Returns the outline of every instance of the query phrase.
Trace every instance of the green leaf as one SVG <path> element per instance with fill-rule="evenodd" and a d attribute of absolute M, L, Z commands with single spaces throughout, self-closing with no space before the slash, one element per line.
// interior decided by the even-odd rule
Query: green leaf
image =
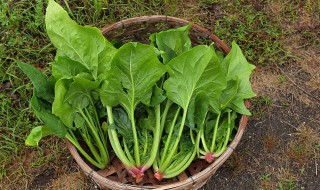
<path fill-rule="evenodd" d="M 228 55 L 224 58 L 221 64 L 222 67 L 227 76 L 227 80 L 231 80 L 235 78 L 239 78 L 239 90 L 238 88 L 237 98 L 247 99 L 255 96 L 255 94 L 252 90 L 251 85 L 249 80 L 251 74 L 255 67 L 254 65 L 248 63 L 239 46 L 234 42 L 232 42 L 232 46 L 231 50 Z"/>
<path fill-rule="evenodd" d="M 164 91 L 156 85 L 153 87 L 153 91 L 150 104 L 151 106 L 155 106 L 158 105 L 163 102 L 166 98 L 165 94 L 164 96 Z"/>
<path fill-rule="evenodd" d="M 40 99 L 37 98 L 34 93 L 30 102 L 31 106 L 35 109 L 35 112 L 37 116 L 53 133 L 59 137 L 63 138 L 67 132 L 65 125 L 64 125 L 60 119 L 51 113 L 50 105 L 45 103 Z"/>
<path fill-rule="evenodd" d="M 125 139 L 128 144 L 133 144 L 132 128 L 130 119 L 129 118 L 125 110 L 121 108 L 117 108 L 113 109 L 113 115 L 114 123 L 110 125 L 109 126 L 110 129 L 116 129 L 121 136 Z"/>
<path fill-rule="evenodd" d="M 166 64 L 172 59 L 184 52 L 190 50 L 192 46 L 191 41 L 188 35 L 189 35 L 189 30 L 191 26 L 191 24 L 189 25 L 174 29 L 171 29 L 154 34 L 150 36 L 150 39 L 152 44 L 157 46 L 160 51 L 165 51 L 163 52 L 165 53 L 160 56 L 163 58 L 163 63 Z"/>
<path fill-rule="evenodd" d="M 100 82 L 98 81 L 94 81 L 90 80 L 90 75 L 86 74 L 87 73 L 82 73 L 73 78 L 73 82 L 71 83 L 67 92 L 65 96 L 64 101 L 70 104 L 72 107 L 83 108 L 87 107 L 92 99 L 91 96 L 91 91 L 95 90 L 100 86 Z"/>
<path fill-rule="evenodd" d="M 69 88 L 70 84 L 72 81 L 72 79 L 68 79 L 62 78 L 57 81 L 55 85 L 55 94 L 56 94 L 52 107 L 52 113 L 59 117 L 61 120 L 67 127 L 72 128 L 73 128 L 73 121 L 75 114 L 76 110 L 69 105 L 69 104 L 65 102 L 65 97 Z"/>
<path fill-rule="evenodd" d="M 33 84 L 35 89 L 36 89 L 36 96 L 45 100 L 49 102 L 50 103 L 52 103 L 54 98 L 54 93 L 53 89 L 54 89 L 53 83 L 49 80 L 47 76 L 41 72 L 41 71 L 29 64 L 24 63 L 20 61 L 17 61 L 19 67 L 29 78 Z"/>
<path fill-rule="evenodd" d="M 221 92 L 225 87 L 226 83 L 223 74 L 216 73 L 219 71 L 219 65 L 215 64 L 211 62 L 212 57 L 214 53 L 211 47 L 205 46 L 197 46 L 189 51 L 184 53 L 172 60 L 167 64 L 172 68 L 174 73 L 170 74 L 170 77 L 165 81 L 164 86 L 168 97 L 174 102 L 179 105 L 184 109 L 187 109 L 191 100 L 195 98 L 198 93 L 205 93 L 210 99 L 209 101 L 213 103 L 218 101 L 218 97 L 220 96 Z"/>
<path fill-rule="evenodd" d="M 68 16 L 67 12 L 58 4 L 53 0 L 49 0 L 49 3 L 46 12 L 45 20 L 47 32 L 50 39 L 53 44 L 57 49 L 61 51 L 71 59 L 80 63 L 91 73 L 94 78 L 97 78 L 98 70 L 99 67 L 99 54 L 107 48 L 113 47 L 103 36 L 98 28 L 87 26 L 80 26 Z M 102 55 L 100 57 L 106 57 Z"/>
<path fill-rule="evenodd" d="M 38 126 L 34 128 L 33 128 L 30 133 L 27 137 L 25 141 L 25 145 L 28 146 L 38 146 L 39 141 L 44 137 L 50 135 L 55 134 L 46 126 Z"/>
<path fill-rule="evenodd" d="M 67 78 L 75 76 L 80 73 L 83 72 L 89 72 L 89 70 L 84 66 L 80 63 L 71 59 L 60 51 L 58 49 L 57 54 L 55 60 L 56 61 L 51 64 L 52 66 L 52 74 L 55 78 L 57 80 L 64 77 Z"/>
<path fill-rule="evenodd" d="M 238 98 L 234 100 L 231 102 L 231 106 L 230 104 L 229 107 L 238 113 L 246 115 L 251 115 L 250 111 L 246 108 L 244 101 L 244 99 L 240 98 Z"/>
<path fill-rule="evenodd" d="M 99 52 L 98 59 L 99 60 L 98 67 L 98 76 L 101 75 L 106 75 L 109 70 L 110 70 L 111 66 L 111 62 L 113 58 L 117 51 L 118 50 L 111 45 L 106 45 L 105 49 L 100 53 Z"/>
<path fill-rule="evenodd" d="M 195 113 L 194 117 L 195 123 L 199 125 L 202 124 L 205 120 L 207 114 L 209 110 L 209 98 L 205 93 L 201 93 L 199 94 L 198 94 L 195 100 Z"/>
<path fill-rule="evenodd" d="M 101 100 L 104 105 L 113 106 L 120 104 L 128 111 L 136 107 L 137 104 L 142 101 L 146 94 L 151 92 L 150 90 L 165 72 L 164 66 L 159 62 L 155 53 L 152 46 L 137 43 L 127 43 L 118 50 L 113 59 L 111 65 L 110 74 L 105 81 L 104 81 L 100 91 Z"/>
<path fill-rule="evenodd" d="M 235 98 L 237 94 L 239 85 L 239 80 L 229 80 L 227 83 L 227 88 L 223 90 L 222 95 L 220 97 L 220 106 L 222 110 L 226 108 Z"/>

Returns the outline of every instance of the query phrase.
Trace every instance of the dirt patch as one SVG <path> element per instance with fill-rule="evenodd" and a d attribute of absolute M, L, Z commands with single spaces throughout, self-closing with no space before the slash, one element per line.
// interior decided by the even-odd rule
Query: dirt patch
<path fill-rule="evenodd" d="M 315 162 L 319 163 L 319 157 L 320 151 L 318 147 L 320 141 L 319 128 L 319 120 L 313 120 L 318 117 L 312 108 L 306 106 L 298 100 L 294 99 L 291 106 L 286 108 L 273 107 L 272 111 L 264 118 L 260 119 L 252 118 L 248 124 L 247 130 L 236 151 L 212 178 L 210 182 L 206 185 L 206 189 L 232 189 L 235 187 L 241 187 L 241 189 L 256 189 L 260 188 L 267 189 L 274 189 L 281 184 L 285 186 L 291 185 L 303 189 L 318 189 L 319 181 L 315 169 L 316 169 Z"/>

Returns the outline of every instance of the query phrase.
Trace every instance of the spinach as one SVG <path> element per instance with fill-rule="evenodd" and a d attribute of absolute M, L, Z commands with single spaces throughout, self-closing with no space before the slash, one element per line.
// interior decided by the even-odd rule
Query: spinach
<path fill-rule="evenodd" d="M 116 48 L 106 39 L 97 28 L 88 26 L 80 26 L 68 16 L 67 12 L 53 0 L 49 0 L 45 21 L 47 32 L 52 43 L 57 49 L 55 60 L 51 63 L 52 69 L 52 77 L 48 77 L 39 70 L 28 64 L 18 61 L 18 66 L 27 74 L 34 86 L 33 94 L 30 103 L 35 113 L 43 125 L 34 127 L 24 143 L 30 146 L 37 146 L 41 138 L 51 134 L 68 139 L 91 164 L 100 169 L 105 168 L 109 162 L 107 146 L 109 142 L 114 152 L 138 183 L 142 180 L 145 171 L 152 166 L 156 179 L 170 178 L 178 175 L 187 168 L 194 159 L 199 158 L 212 162 L 224 152 L 236 127 L 236 119 L 239 114 L 250 115 L 250 111 L 244 106 L 244 100 L 254 96 L 249 79 L 254 67 L 247 62 L 238 45 L 233 41 L 230 53 L 225 57 L 211 45 L 201 45 L 193 47 L 189 35 L 190 25 L 153 34 L 150 37 L 151 45 L 132 42 L 122 44 L 118 43 Z"/>
<path fill-rule="evenodd" d="M 155 126 L 153 132 L 153 143 L 149 159 L 145 159 L 143 163 L 141 161 L 141 152 L 139 149 L 139 139 L 144 139 L 145 138 L 138 135 L 135 117 L 135 110 L 138 104 L 142 103 L 150 106 L 150 100 L 152 96 L 152 90 L 156 83 L 165 72 L 165 68 L 159 61 L 153 47 L 144 44 L 136 43 L 128 43 L 119 48 L 119 49 L 111 61 L 111 67 L 109 73 L 105 75 L 105 80 L 104 80 L 100 90 L 100 96 L 103 104 L 107 107 L 109 120 L 110 124 L 113 124 L 113 114 L 112 107 L 119 105 L 126 111 L 131 123 L 131 126 L 127 133 L 132 133 L 133 143 L 133 156 L 128 151 L 124 151 L 119 141 L 117 131 L 117 124 L 114 128 L 109 128 L 108 133 L 112 147 L 119 158 L 130 171 L 137 181 L 141 180 L 144 172 L 146 170 L 151 166 L 156 156 L 160 138 L 160 104 L 152 108 L 156 116 Z"/>

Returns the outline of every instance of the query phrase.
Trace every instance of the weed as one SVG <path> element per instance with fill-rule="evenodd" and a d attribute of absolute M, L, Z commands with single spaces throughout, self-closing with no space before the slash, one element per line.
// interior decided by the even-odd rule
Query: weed
<path fill-rule="evenodd" d="M 270 181 L 270 176 L 271 178 L 272 173 L 268 173 L 264 175 L 260 178 L 260 179 L 264 181 Z"/>
<path fill-rule="evenodd" d="M 298 189 L 295 184 L 291 179 L 285 179 L 284 182 L 280 182 L 279 181 L 277 190 L 298 190 Z"/>
<path fill-rule="evenodd" d="M 271 106 L 271 102 L 272 100 L 270 96 L 258 96 L 260 97 L 253 98 L 252 102 L 253 102 L 252 110 L 253 114 L 253 117 L 260 118 L 264 117 L 268 112 Z"/>

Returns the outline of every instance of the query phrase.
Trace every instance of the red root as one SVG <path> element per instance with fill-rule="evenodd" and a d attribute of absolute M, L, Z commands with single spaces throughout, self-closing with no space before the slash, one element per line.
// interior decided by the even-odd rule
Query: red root
<path fill-rule="evenodd" d="M 212 154 L 208 152 L 207 152 L 204 157 L 204 159 L 209 163 L 213 163 L 211 162 L 215 161 L 216 157 Z"/>
<path fill-rule="evenodd" d="M 160 181 L 163 179 L 163 174 L 162 174 L 157 171 L 154 173 L 154 177 Z"/>
<path fill-rule="evenodd" d="M 140 169 L 142 168 L 133 168 L 129 170 L 129 173 L 136 179 L 136 183 L 139 184 L 143 179 L 144 175 L 144 171 L 142 170 Z"/>

